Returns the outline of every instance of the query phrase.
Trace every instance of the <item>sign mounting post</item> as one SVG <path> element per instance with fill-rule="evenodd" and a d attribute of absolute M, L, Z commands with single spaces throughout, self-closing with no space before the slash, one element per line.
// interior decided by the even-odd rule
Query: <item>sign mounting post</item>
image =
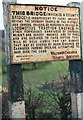
<path fill-rule="evenodd" d="M 11 119 L 15 119 L 16 118 L 20 119 L 24 118 L 25 120 L 25 104 L 23 96 L 24 95 L 23 92 L 23 79 L 22 72 L 22 68 L 21 64 L 14 64 L 12 65 L 10 61 L 11 61 L 10 58 L 11 58 L 10 55 L 10 36 L 11 38 L 10 32 L 11 34 L 10 25 L 10 21 L 9 23 L 8 18 L 9 14 L 8 7 L 10 3 L 15 4 L 16 4 L 17 0 L 3 0 L 3 11 L 4 21 L 5 33 L 6 37 L 5 35 L 6 43 L 6 57 L 7 71 L 8 87 L 8 96 L 9 102 L 8 100 L 9 104 L 9 116 Z"/>
<path fill-rule="evenodd" d="M 82 104 L 83 100 L 83 71 L 82 73 L 83 69 L 83 2 L 80 3 L 76 2 L 72 2 L 68 4 L 68 6 L 72 6 L 79 7 L 80 9 L 80 28 L 81 32 L 80 36 L 81 40 L 80 49 L 81 47 L 81 53 L 80 51 L 81 55 L 81 59 L 79 60 L 70 60 L 69 63 L 69 67 L 71 78 L 71 90 L 72 88 L 71 97 L 71 101 L 72 107 L 71 105 L 72 109 L 72 117 L 78 119 L 83 119 L 83 102 Z"/>

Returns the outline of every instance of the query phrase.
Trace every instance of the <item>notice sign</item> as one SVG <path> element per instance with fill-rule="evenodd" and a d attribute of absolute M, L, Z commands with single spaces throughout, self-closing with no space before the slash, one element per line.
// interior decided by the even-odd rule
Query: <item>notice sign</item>
<path fill-rule="evenodd" d="M 79 8 L 74 7 L 62 6 L 41 5 L 32 5 L 14 4 L 10 4 L 9 8 L 10 12 L 9 18 L 10 22 L 11 42 L 11 59 L 12 63 L 32 62 L 56 60 L 63 60 L 80 59 L 80 35 L 79 16 Z"/>

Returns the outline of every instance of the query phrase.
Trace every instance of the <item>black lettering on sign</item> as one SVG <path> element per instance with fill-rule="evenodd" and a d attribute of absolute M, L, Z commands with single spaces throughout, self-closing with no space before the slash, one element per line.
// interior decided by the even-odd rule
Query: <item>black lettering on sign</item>
<path fill-rule="evenodd" d="M 15 15 L 25 15 L 25 11 L 12 11 L 12 14 Z"/>
<path fill-rule="evenodd" d="M 35 6 L 35 10 L 38 11 L 38 10 L 43 11 L 58 11 L 57 7 L 53 7 L 55 6 L 51 7 L 41 6 Z"/>

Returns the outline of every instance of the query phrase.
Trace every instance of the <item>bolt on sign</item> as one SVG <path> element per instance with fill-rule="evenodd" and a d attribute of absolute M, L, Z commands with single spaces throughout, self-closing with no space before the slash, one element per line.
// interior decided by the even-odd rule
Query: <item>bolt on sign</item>
<path fill-rule="evenodd" d="M 9 13 L 10 29 L 10 33 L 11 41 L 10 39 L 11 55 L 11 63 L 12 63 L 33 62 L 57 60 L 69 60 L 80 59 L 80 36 L 80 32 L 79 17 L 80 19 L 79 12 L 79 8 L 75 7 L 62 6 L 44 5 L 34 5 L 14 4 L 10 4 L 9 7 Z"/>

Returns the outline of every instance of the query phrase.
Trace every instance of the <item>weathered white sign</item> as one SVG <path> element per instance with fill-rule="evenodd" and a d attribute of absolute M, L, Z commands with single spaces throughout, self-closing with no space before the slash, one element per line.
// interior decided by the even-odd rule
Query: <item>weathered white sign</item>
<path fill-rule="evenodd" d="M 61 60 L 67 60 L 76 59 L 80 59 L 80 35 L 79 16 L 79 8 L 73 7 L 60 6 L 42 5 L 32 5 L 14 4 L 10 4 L 9 9 L 10 13 L 9 18 L 10 22 L 11 40 L 11 59 L 12 63 L 32 62 L 39 61 Z"/>

